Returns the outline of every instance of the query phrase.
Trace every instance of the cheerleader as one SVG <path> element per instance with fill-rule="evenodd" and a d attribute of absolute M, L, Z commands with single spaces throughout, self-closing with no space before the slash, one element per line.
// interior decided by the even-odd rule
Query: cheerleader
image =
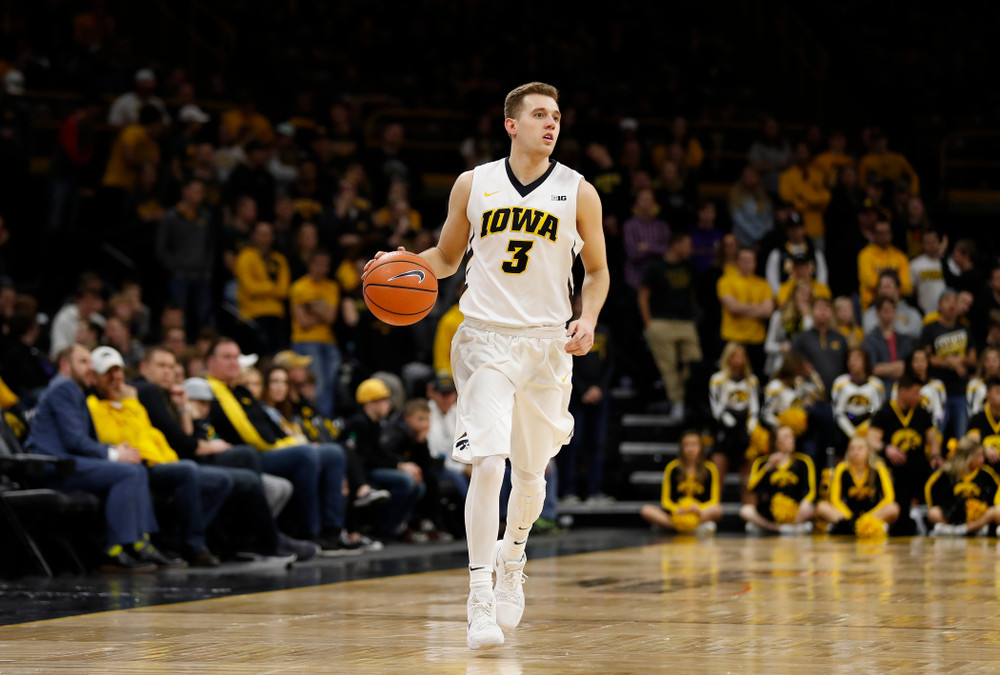
<path fill-rule="evenodd" d="M 984 465 L 984 455 L 982 446 L 975 438 L 965 437 L 960 441 L 950 444 L 953 448 L 943 466 L 932 474 L 925 484 L 925 496 L 928 507 L 928 520 L 934 524 L 932 536 L 960 536 L 970 534 L 985 535 L 990 524 L 1000 522 L 1000 513 L 996 505 L 1000 477 L 989 467 Z"/>
<path fill-rule="evenodd" d="M 906 359 L 905 372 L 909 373 L 913 379 L 920 383 L 921 406 L 930 414 L 935 427 L 941 433 L 944 422 L 944 404 L 947 396 L 945 386 L 941 380 L 929 376 L 929 358 L 924 350 L 917 349 Z M 893 384 L 890 397 L 895 400 L 898 389 L 898 382 Z"/>
<path fill-rule="evenodd" d="M 774 432 L 774 448 L 769 456 L 758 458 L 753 465 L 747 487 L 756 496 L 756 503 L 744 503 L 740 509 L 740 516 L 746 523 L 746 532 L 757 533 L 762 531 L 779 532 L 785 534 L 806 534 L 812 530 L 812 518 L 815 512 L 816 481 L 814 464 L 807 455 L 795 452 L 795 434 L 789 426 L 781 426 Z"/>
<path fill-rule="evenodd" d="M 817 505 L 817 516 L 828 523 L 828 531 L 832 534 L 856 534 L 860 537 L 873 537 L 887 534 L 890 526 L 899 518 L 900 508 L 896 502 L 891 474 L 864 436 L 854 436 L 848 442 L 845 459 L 836 466 L 831 482 L 829 501 L 820 501 Z"/>
<path fill-rule="evenodd" d="M 734 468 L 742 472 L 745 465 L 744 457 L 750 435 L 756 426 L 759 412 L 759 381 L 753 373 L 744 347 L 737 343 L 727 343 L 720 358 L 720 370 L 712 375 L 709 384 L 709 395 L 715 440 L 711 460 L 718 468 L 720 475 L 725 476 L 732 462 Z"/>
<path fill-rule="evenodd" d="M 873 376 L 870 356 L 865 349 L 853 348 L 848 351 L 847 362 L 848 372 L 837 377 L 833 382 L 831 395 L 836 423 L 844 436 L 838 444 L 838 449 L 846 447 L 848 441 L 857 436 L 864 436 L 867 431 L 867 422 L 873 413 L 881 407 L 885 399 L 885 390 L 880 378 Z"/>
<path fill-rule="evenodd" d="M 710 534 L 715 532 L 717 523 L 722 518 L 720 475 L 715 465 L 707 459 L 699 432 L 690 430 L 683 433 L 680 440 L 680 453 L 678 458 L 670 462 L 665 468 L 662 485 L 661 506 L 650 504 L 644 505 L 639 512 L 641 516 L 656 527 L 679 532 L 694 532 L 698 534 Z"/>
<path fill-rule="evenodd" d="M 969 418 L 982 411 L 986 397 L 986 381 L 990 376 L 1000 375 L 1000 349 L 993 347 L 987 347 L 981 355 L 975 375 L 968 382 L 966 395 Z"/>

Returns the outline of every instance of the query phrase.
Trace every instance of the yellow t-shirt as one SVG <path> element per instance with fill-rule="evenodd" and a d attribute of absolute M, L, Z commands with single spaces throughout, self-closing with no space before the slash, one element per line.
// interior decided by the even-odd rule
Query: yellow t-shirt
<path fill-rule="evenodd" d="M 133 124 L 125 127 L 120 131 L 111 149 L 104 176 L 102 182 L 103 186 L 134 190 L 138 184 L 139 174 L 138 169 L 127 163 L 125 159 L 126 150 L 131 149 L 135 159 L 141 163 L 160 164 L 160 149 L 156 140 L 151 137 L 143 125 Z"/>
<path fill-rule="evenodd" d="M 811 164 L 812 168 L 821 172 L 824 177 L 824 183 L 829 189 L 835 186 L 839 171 L 842 166 L 854 164 L 854 159 L 846 154 L 828 150 L 817 155 L 813 160 Z"/>
<path fill-rule="evenodd" d="M 328 344 L 336 344 L 336 338 L 331 325 L 323 322 L 307 328 L 303 328 L 296 319 L 294 307 L 303 306 L 314 301 L 323 300 L 330 305 L 336 307 L 340 301 L 340 294 L 338 285 L 331 280 L 326 279 L 316 283 L 308 276 L 304 276 L 292 284 L 289 291 L 289 303 L 292 310 L 292 328 L 291 339 L 292 343 L 301 342 L 314 342 Z"/>
<path fill-rule="evenodd" d="M 824 175 L 818 171 L 811 169 L 806 174 L 797 166 L 793 166 L 780 174 L 779 181 L 779 194 L 782 199 L 790 202 L 802 216 L 806 234 L 813 238 L 825 236 L 825 225 L 823 215 L 831 199 L 831 194 L 824 185 Z"/>
<path fill-rule="evenodd" d="M 251 319 L 263 316 L 285 317 L 285 301 L 288 295 L 290 280 L 290 271 L 286 258 L 278 251 L 271 251 L 265 259 L 260 250 L 252 246 L 246 246 L 238 255 L 233 266 L 233 274 L 237 282 L 237 299 L 239 311 L 243 316 Z"/>
<path fill-rule="evenodd" d="M 455 303 L 441 318 L 438 323 L 435 335 L 433 349 L 433 366 L 436 373 L 444 372 L 451 376 L 452 372 L 450 357 L 452 339 L 464 318 L 459 308 L 459 304 Z"/>
<path fill-rule="evenodd" d="M 717 283 L 717 294 L 719 298 L 730 296 L 743 304 L 758 304 L 773 298 L 771 288 L 765 279 L 756 275 L 743 277 L 738 274 L 723 275 Z M 721 336 L 727 341 L 755 344 L 762 344 L 766 339 L 767 324 L 765 320 L 747 317 L 737 317 L 723 306 L 722 311 Z"/>
<path fill-rule="evenodd" d="M 221 122 L 233 137 L 242 142 L 257 140 L 265 144 L 271 144 L 275 138 L 274 130 L 269 120 L 258 112 L 247 117 L 241 109 L 233 109 L 223 114 Z"/>
<path fill-rule="evenodd" d="M 791 277 L 783 283 L 782 283 L 778 290 L 777 301 L 778 306 L 782 306 L 791 296 L 796 284 L 796 279 Z M 810 279 L 810 283 L 812 290 L 812 294 L 814 298 L 821 298 L 832 299 L 832 294 L 830 288 L 826 285 L 814 279 Z"/>
<path fill-rule="evenodd" d="M 98 441 L 110 445 L 117 445 L 127 441 L 137 450 L 144 461 L 151 465 L 178 461 L 178 455 L 169 445 L 163 433 L 152 425 L 146 410 L 137 399 L 128 398 L 118 402 L 100 399 L 91 394 L 87 400 Z"/>
<path fill-rule="evenodd" d="M 868 244 L 858 255 L 858 265 L 860 300 L 862 311 L 866 310 L 873 302 L 878 283 L 879 274 L 886 270 L 895 270 L 899 278 L 902 296 L 909 296 L 912 292 L 912 282 L 909 269 L 909 260 L 903 252 L 891 246 L 885 250 L 873 244 Z"/>
<path fill-rule="evenodd" d="M 887 152 L 883 154 L 870 153 L 861 158 L 858 170 L 860 184 L 865 187 L 870 174 L 876 174 L 883 180 L 888 180 L 896 183 L 905 178 L 909 179 L 911 191 L 914 195 L 918 195 L 920 186 L 918 175 L 906 158 L 901 154 L 893 152 Z"/>

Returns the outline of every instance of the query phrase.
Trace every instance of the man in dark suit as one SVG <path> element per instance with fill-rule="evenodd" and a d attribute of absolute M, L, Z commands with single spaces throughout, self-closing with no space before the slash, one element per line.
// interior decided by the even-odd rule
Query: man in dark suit
<path fill-rule="evenodd" d="M 25 447 L 31 452 L 75 459 L 75 469 L 66 476 L 49 476 L 51 488 L 63 490 L 82 490 L 106 495 L 105 517 L 107 522 L 105 555 L 101 567 L 102 571 L 148 572 L 161 567 L 178 567 L 184 562 L 166 557 L 149 542 L 149 535 L 158 530 L 149 490 L 147 473 L 137 450 L 128 443 L 111 446 L 96 441 L 84 390 L 93 383 L 94 374 L 89 350 L 80 345 L 71 345 L 60 352 L 57 359 L 59 371 L 41 395 Z"/>

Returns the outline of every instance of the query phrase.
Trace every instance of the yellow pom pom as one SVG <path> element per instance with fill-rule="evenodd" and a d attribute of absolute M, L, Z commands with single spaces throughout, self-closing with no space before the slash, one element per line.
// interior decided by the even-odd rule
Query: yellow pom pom
<path fill-rule="evenodd" d="M 986 512 L 988 507 L 982 500 L 968 498 L 965 503 L 966 515 L 966 522 L 969 523 L 981 518 Z"/>
<path fill-rule="evenodd" d="M 790 427 L 796 437 L 800 436 L 807 430 L 808 422 L 807 414 L 804 410 L 797 408 L 790 408 L 776 417 L 781 425 Z"/>
<path fill-rule="evenodd" d="M 760 425 L 757 425 L 751 434 L 750 439 L 750 443 L 745 454 L 747 460 L 751 462 L 759 457 L 767 454 L 770 449 L 770 433 Z"/>
<path fill-rule="evenodd" d="M 855 532 L 859 538 L 877 538 L 887 536 L 884 521 L 870 514 L 864 514 L 857 519 L 855 526 Z"/>
<path fill-rule="evenodd" d="M 676 530 L 682 533 L 686 533 L 693 532 L 700 523 L 700 515 L 696 512 L 686 512 L 682 514 L 676 514 L 671 517 Z M 690 497 L 685 497 L 678 501 L 679 508 L 687 508 L 698 505 L 698 501 Z"/>
<path fill-rule="evenodd" d="M 952 438 L 948 440 L 946 445 L 947 453 L 947 457 L 951 457 L 957 448 L 958 446 L 958 439 Z"/>
<path fill-rule="evenodd" d="M 799 504 L 793 499 L 782 493 L 778 493 L 772 498 L 770 509 L 775 522 L 781 524 L 794 522 L 798 514 Z"/>

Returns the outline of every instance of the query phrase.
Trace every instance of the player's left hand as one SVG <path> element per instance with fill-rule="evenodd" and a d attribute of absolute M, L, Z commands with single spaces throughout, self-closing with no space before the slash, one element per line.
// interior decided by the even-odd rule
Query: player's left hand
<path fill-rule="evenodd" d="M 594 342 L 595 321 L 582 317 L 569 324 L 566 335 L 570 338 L 565 347 L 565 351 L 572 355 L 586 355 L 592 347 Z"/>
<path fill-rule="evenodd" d="M 362 276 L 362 281 L 365 278 L 370 267 L 380 258 L 390 252 L 384 251 L 377 251 L 372 259 L 371 259 L 364 265 Z M 406 251 L 405 247 L 400 246 L 396 248 L 396 252 L 401 251 Z"/>

